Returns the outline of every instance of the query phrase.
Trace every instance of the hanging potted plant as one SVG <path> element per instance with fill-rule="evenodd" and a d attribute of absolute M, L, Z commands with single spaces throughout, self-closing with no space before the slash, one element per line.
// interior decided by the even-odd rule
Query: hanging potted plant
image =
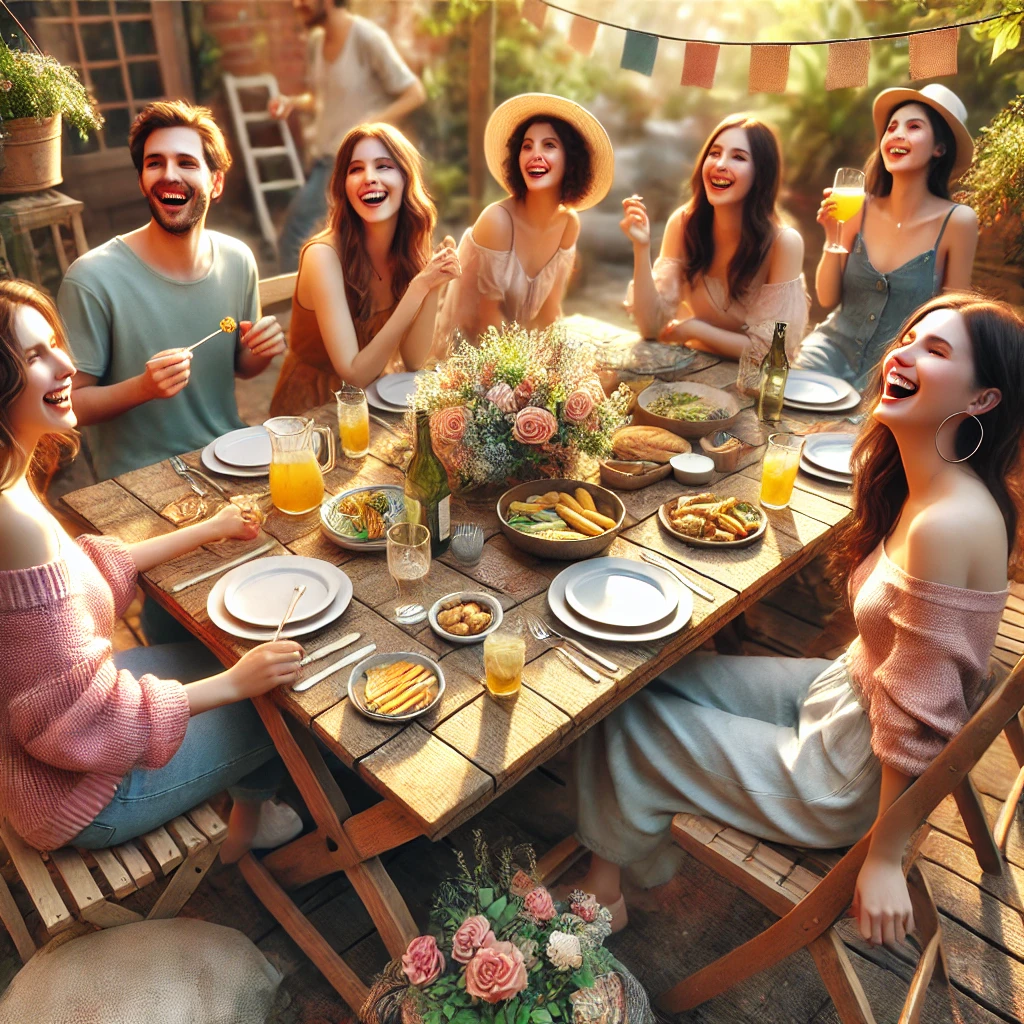
<path fill-rule="evenodd" d="M 76 73 L 50 56 L 17 50 L 0 41 L 0 189 L 0 193 L 7 194 L 43 190 L 61 182 L 61 133 L 63 119 L 84 138 L 103 125 L 103 118 L 96 109 Z"/>

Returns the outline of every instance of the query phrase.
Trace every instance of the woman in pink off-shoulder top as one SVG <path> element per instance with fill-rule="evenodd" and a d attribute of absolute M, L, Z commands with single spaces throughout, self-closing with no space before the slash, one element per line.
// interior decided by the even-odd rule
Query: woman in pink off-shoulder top
<path fill-rule="evenodd" d="M 271 801 L 284 770 L 249 698 L 296 679 L 302 648 L 290 640 L 256 647 L 226 672 L 199 642 L 142 648 L 115 656 L 112 649 L 113 627 L 135 595 L 136 575 L 202 545 L 227 538 L 253 539 L 260 531 L 231 504 L 203 523 L 129 545 L 113 538 L 83 536 L 73 541 L 42 502 L 32 482 L 63 444 L 76 448 L 70 382 L 74 371 L 60 319 L 51 301 L 33 286 L 17 280 L 0 282 L 0 776 L 0 814 L 30 845 L 47 850 L 69 843 L 94 849 L 121 843 L 157 827 L 229 786 L 235 799 L 222 859 L 235 859 L 251 845 L 276 846 L 298 833 L 302 822 L 290 807 Z"/>
<path fill-rule="evenodd" d="M 624 866 L 645 886 L 667 881 L 679 860 L 668 834 L 673 814 L 682 811 L 706 815 L 763 839 L 829 849 L 854 843 L 929 764 L 981 703 L 986 691 L 988 659 L 1006 598 L 1009 553 L 1020 559 L 1022 494 L 1008 482 L 1020 479 L 1024 430 L 1024 321 L 1010 306 L 967 294 L 946 294 L 915 310 L 881 363 L 871 418 L 854 449 L 854 511 L 832 551 L 833 576 L 848 592 L 859 635 L 837 661 L 692 654 L 658 678 L 583 737 L 577 745 L 578 834 L 594 855 L 581 887 L 612 907 L 615 927 L 627 923 L 619 877 Z M 900 860 L 908 835 L 875 834 L 857 883 L 854 907 L 863 936 L 873 942 L 901 942 L 914 923 Z"/>

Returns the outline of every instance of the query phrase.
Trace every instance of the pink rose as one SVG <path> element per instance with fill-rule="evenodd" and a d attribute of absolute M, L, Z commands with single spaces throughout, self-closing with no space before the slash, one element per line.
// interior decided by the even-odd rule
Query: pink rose
<path fill-rule="evenodd" d="M 527 987 L 527 974 L 522 952 L 511 942 L 497 942 L 492 946 L 480 948 L 465 968 L 466 991 L 472 996 L 492 1004 L 512 998 Z"/>
<path fill-rule="evenodd" d="M 537 922 L 545 922 L 555 918 L 556 910 L 551 896 L 546 888 L 539 886 L 527 895 L 524 900 L 524 911 Z"/>
<path fill-rule="evenodd" d="M 411 984 L 422 987 L 430 984 L 438 978 L 445 969 L 445 961 L 433 936 L 425 935 L 412 940 L 402 958 L 403 969 Z"/>
<path fill-rule="evenodd" d="M 564 408 L 565 418 L 574 423 L 582 423 L 591 415 L 595 404 L 592 394 L 586 390 L 580 389 L 571 393 L 566 400 Z"/>
<path fill-rule="evenodd" d="M 488 401 L 492 402 L 497 408 L 506 413 L 511 413 L 516 411 L 517 406 L 512 388 L 506 382 L 500 382 L 495 384 L 486 392 L 485 397 Z"/>
<path fill-rule="evenodd" d="M 510 884 L 510 892 L 515 896 L 524 897 L 535 889 L 537 885 L 536 881 L 521 869 L 517 871 Z"/>
<path fill-rule="evenodd" d="M 533 393 L 534 389 L 533 383 L 529 379 L 525 379 L 513 390 L 517 408 L 521 409 L 525 407 Z"/>
<path fill-rule="evenodd" d="M 464 435 L 467 424 L 467 414 L 465 408 L 460 406 L 452 406 L 437 411 L 430 415 L 430 427 L 432 438 L 443 446 L 453 444 L 461 440 Z"/>
<path fill-rule="evenodd" d="M 596 918 L 601 907 L 594 896 L 588 894 L 582 899 L 571 902 L 570 907 L 571 912 L 586 922 L 589 923 L 593 922 Z"/>
<path fill-rule="evenodd" d="M 486 917 L 479 915 L 467 918 L 460 926 L 453 937 L 452 948 L 452 958 L 459 963 L 466 964 L 471 960 L 479 948 L 495 945 L 495 936 Z"/>
<path fill-rule="evenodd" d="M 553 437 L 557 431 L 558 425 L 556 419 L 548 410 L 537 407 L 526 407 L 517 413 L 512 433 L 515 440 L 521 443 L 533 445 L 540 445 L 545 443 Z"/>

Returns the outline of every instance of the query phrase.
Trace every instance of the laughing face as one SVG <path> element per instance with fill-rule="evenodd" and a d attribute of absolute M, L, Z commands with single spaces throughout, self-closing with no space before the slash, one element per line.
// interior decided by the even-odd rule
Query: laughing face
<path fill-rule="evenodd" d="M 880 141 L 880 150 L 885 168 L 891 173 L 908 173 L 928 167 L 932 159 L 942 155 L 942 146 L 936 144 L 935 133 L 925 107 L 917 103 L 907 103 L 892 112 Z"/>
<path fill-rule="evenodd" d="M 52 328 L 44 316 L 32 306 L 20 305 L 17 309 L 14 322 L 16 341 L 20 345 L 25 366 L 25 386 L 11 405 L 10 418 L 14 434 L 26 448 L 34 447 L 37 440 L 45 434 L 66 432 L 74 428 L 77 422 L 71 403 L 71 378 L 75 371 L 70 356 L 59 344 Z"/>
<path fill-rule="evenodd" d="M 202 225 L 211 202 L 221 195 L 224 178 L 223 173 L 211 171 L 205 160 L 201 137 L 194 129 L 183 127 L 172 127 L 154 130 L 146 141 L 140 183 L 140 187 L 148 202 L 153 218 L 160 227 L 172 234 L 183 235 Z"/>
<path fill-rule="evenodd" d="M 560 191 L 565 174 L 565 150 L 553 126 L 545 122 L 536 122 L 527 129 L 519 154 L 519 166 L 528 191 L 532 192 L 553 189 Z"/>
<path fill-rule="evenodd" d="M 702 167 L 702 178 L 706 195 L 710 204 L 716 206 L 743 202 L 752 187 L 755 170 L 747 131 L 739 126 L 723 130 L 712 142 Z"/>
<path fill-rule="evenodd" d="M 354 147 L 346 175 L 345 190 L 349 202 L 360 218 L 369 223 L 383 222 L 398 215 L 401 209 L 405 188 L 405 179 L 397 163 L 389 150 L 379 139 L 367 137 L 360 140 Z"/>

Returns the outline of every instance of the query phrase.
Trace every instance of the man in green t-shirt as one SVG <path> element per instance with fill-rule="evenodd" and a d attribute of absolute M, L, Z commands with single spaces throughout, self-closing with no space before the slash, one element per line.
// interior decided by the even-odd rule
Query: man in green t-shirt
<path fill-rule="evenodd" d="M 284 334 L 275 317 L 260 317 L 257 267 L 250 249 L 237 239 L 205 228 L 208 206 L 220 196 L 231 160 L 224 138 L 208 109 L 180 101 L 151 103 L 139 113 L 129 132 L 129 146 L 152 217 L 146 225 L 95 248 L 73 263 L 60 286 L 57 303 L 67 329 L 77 369 L 73 382 L 75 411 L 86 434 L 101 480 L 204 446 L 226 432 L 244 426 L 237 412 L 233 378 L 259 375 L 285 347 Z M 215 330 L 226 316 L 238 322 L 237 330 L 221 332 L 190 353 L 186 348 Z"/>

